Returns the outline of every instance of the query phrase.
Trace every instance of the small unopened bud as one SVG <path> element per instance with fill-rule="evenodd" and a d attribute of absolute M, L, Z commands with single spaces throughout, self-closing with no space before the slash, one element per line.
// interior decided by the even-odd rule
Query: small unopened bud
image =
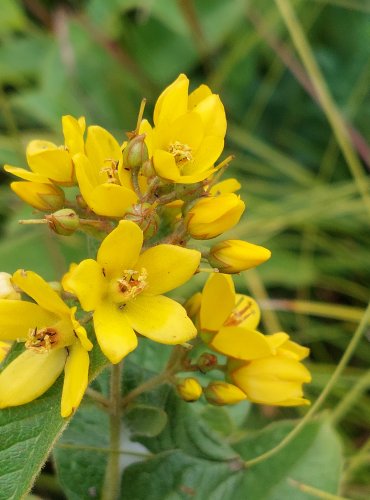
<path fill-rule="evenodd" d="M 148 159 L 148 151 L 147 147 L 145 143 L 145 134 L 141 134 L 135 136 L 131 139 L 129 141 L 123 152 L 123 164 L 124 168 L 129 168 L 131 169 L 141 167 Z"/>
<path fill-rule="evenodd" d="M 79 217 L 75 211 L 71 209 L 61 209 L 61 210 L 45 216 L 51 229 L 58 234 L 68 236 L 74 233 L 78 229 L 80 222 Z"/>
<path fill-rule="evenodd" d="M 261 246 L 239 240 L 225 240 L 213 246 L 210 251 L 208 261 L 212 267 L 218 268 L 220 272 L 228 274 L 238 273 L 245 270 L 252 268 L 267 261 L 271 256 L 271 252 L 267 249 Z"/>
<path fill-rule="evenodd" d="M 12 276 L 9 274 L 5 272 L 0 272 L 0 299 L 19 300 L 21 299 L 21 294 L 17 292 L 11 280 Z"/>
<path fill-rule="evenodd" d="M 199 357 L 196 363 L 197 366 L 202 373 L 206 373 L 214 369 L 218 363 L 218 359 L 217 358 L 214 354 L 208 353 L 204 353 L 199 356 Z"/>
<path fill-rule="evenodd" d="M 179 395 L 184 401 L 191 402 L 197 401 L 200 397 L 202 393 L 202 388 L 200 384 L 197 379 L 190 377 L 178 381 L 176 388 Z"/>
<path fill-rule="evenodd" d="M 155 207 L 148 203 L 143 203 L 141 204 L 133 205 L 129 212 L 127 212 L 125 218 L 134 222 L 141 228 L 144 234 L 144 239 L 149 239 L 157 233 L 160 221 L 159 217 L 156 212 Z"/>
<path fill-rule="evenodd" d="M 220 406 L 230 404 L 235 404 L 247 398 L 245 393 L 235 385 L 220 381 L 216 381 L 210 383 L 207 387 L 204 392 L 206 398 L 209 403 Z"/>
<path fill-rule="evenodd" d="M 51 183 L 45 183 L 22 181 L 17 181 L 10 184 L 11 189 L 26 203 L 41 211 L 47 212 L 60 209 L 64 205 L 65 197 L 63 190 Z"/>
<path fill-rule="evenodd" d="M 143 175 L 148 178 L 151 178 L 155 176 L 156 174 L 152 161 L 148 159 L 142 164 L 140 172 Z"/>

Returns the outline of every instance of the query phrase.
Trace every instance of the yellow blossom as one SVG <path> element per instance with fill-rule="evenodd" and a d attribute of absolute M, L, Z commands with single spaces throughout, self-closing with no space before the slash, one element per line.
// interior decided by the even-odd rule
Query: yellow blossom
<path fill-rule="evenodd" d="M 238 223 L 245 208 L 244 202 L 236 195 L 232 193 L 228 193 L 213 197 L 204 197 L 195 202 L 193 206 L 188 211 L 185 218 L 185 223 L 188 231 L 194 239 L 211 239 L 221 234 L 230 229 Z"/>
<path fill-rule="evenodd" d="M 198 380 L 192 377 L 188 377 L 177 382 L 176 387 L 178 393 L 181 398 L 185 401 L 189 402 L 193 402 L 198 400 L 202 394 L 202 387 L 198 381 Z"/>
<path fill-rule="evenodd" d="M 66 418 L 78 407 L 87 386 L 88 380 L 89 357 L 88 352 L 92 347 L 85 330 L 74 317 L 76 308 L 69 308 L 52 288 L 38 275 L 30 271 L 19 270 L 13 275 L 12 282 L 37 303 L 20 300 L 0 300 L 0 340 L 24 342 L 26 349 L 0 373 L 0 408 L 22 405 L 37 398 L 49 389 L 64 370 L 64 380 L 61 404 L 61 415 Z"/>
<path fill-rule="evenodd" d="M 107 131 L 103 128 L 98 126 L 88 126 L 87 137 L 85 147 L 85 152 L 76 154 L 73 158 L 76 168 L 76 175 L 81 193 L 86 203 L 96 214 L 111 217 L 122 217 L 133 203 L 137 202 L 137 197 L 131 186 L 129 172 L 122 167 L 122 151 L 120 146 L 114 137 Z"/>
<path fill-rule="evenodd" d="M 308 355 L 309 350 L 289 340 L 287 334 L 279 334 L 271 335 L 269 340 L 274 344 L 277 349 L 274 355 L 263 357 L 247 362 L 243 362 L 232 360 L 229 361 L 228 371 L 232 382 L 246 394 L 248 400 L 262 404 L 281 406 L 291 406 L 306 405 L 310 404 L 308 400 L 303 397 L 303 393 L 302 384 L 311 382 L 311 376 L 309 370 L 299 361 Z"/>
<path fill-rule="evenodd" d="M 49 141 L 41 140 L 33 140 L 28 144 L 26 154 L 28 163 L 30 170 L 25 169 L 8 165 L 3 168 L 8 172 L 22 179 L 33 182 L 42 183 L 47 183 L 52 182 L 59 185 L 68 186 L 75 184 L 74 166 L 72 159 L 73 155 L 79 152 L 82 152 L 84 147 L 83 136 L 85 129 L 85 119 L 81 118 L 77 120 L 71 116 L 67 115 L 62 117 L 62 124 L 65 143 L 63 146 L 58 146 Z"/>
<path fill-rule="evenodd" d="M 51 183 L 46 182 L 22 181 L 17 181 L 10 184 L 11 189 L 26 203 L 38 210 L 48 212 L 58 210 L 63 207 L 65 200 L 65 196 L 63 190 Z"/>
<path fill-rule="evenodd" d="M 188 341 L 196 335 L 196 330 L 182 306 L 173 300 L 161 294 L 179 286 L 189 280 L 196 270 L 200 261 L 200 252 L 172 245 L 160 244 L 140 253 L 143 242 L 143 232 L 134 222 L 124 220 L 103 240 L 97 255 L 97 260 L 89 259 L 83 261 L 76 267 L 70 270 L 67 278 L 62 279 L 66 290 L 77 295 L 84 310 L 94 312 L 93 318 L 97 339 L 102 350 L 112 363 L 117 363 L 137 346 L 137 338 L 134 331 L 155 341 L 167 344 L 178 344 Z"/>
<path fill-rule="evenodd" d="M 224 146 L 224 139 L 226 131 L 226 120 L 224 108 L 218 95 L 214 94 L 206 85 L 202 85 L 189 95 L 188 93 L 189 79 L 182 73 L 177 79 L 162 92 L 156 103 L 154 113 L 154 129 L 145 119 L 141 124 L 139 133 L 145 133 L 149 156 L 152 160 L 156 173 L 166 181 L 177 183 L 194 183 L 204 180 L 215 172 L 214 164 L 221 154 Z"/>
<path fill-rule="evenodd" d="M 240 402 L 246 399 L 245 393 L 240 389 L 234 385 L 226 382 L 219 381 L 215 381 L 210 383 L 204 391 L 207 401 L 212 404 L 217 405 L 235 404 Z"/>
<path fill-rule="evenodd" d="M 239 240 L 225 240 L 215 245 L 211 248 L 209 257 L 208 259 L 211 266 L 219 269 L 223 273 L 231 274 L 240 272 L 254 267 L 267 261 L 271 256 L 271 252 L 267 249 L 261 246 Z"/>
<path fill-rule="evenodd" d="M 21 294 L 16 290 L 13 283 L 12 282 L 12 276 L 8 273 L 4 272 L 0 272 L 0 299 L 3 299 L 18 300 L 21 298 Z"/>

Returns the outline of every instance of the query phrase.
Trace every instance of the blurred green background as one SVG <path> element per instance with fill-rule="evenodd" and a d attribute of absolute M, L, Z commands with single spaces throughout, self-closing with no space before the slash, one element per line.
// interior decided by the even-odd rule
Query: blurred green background
<path fill-rule="evenodd" d="M 242 195 L 248 206 L 243 221 L 229 235 L 268 246 L 274 257 L 262 267 L 237 277 L 238 288 L 254 295 L 263 307 L 264 332 L 284 330 L 312 349 L 310 365 L 315 379 L 307 391 L 313 399 L 321 392 L 352 335 L 369 298 L 370 254 L 368 171 L 370 167 L 369 125 L 370 113 L 370 4 L 368 0 L 299 0 L 289 2 L 298 18 L 293 21 L 293 38 L 276 3 L 270 0 L 92 0 L 78 1 L 30 0 L 2 0 L 0 23 L 0 162 L 25 167 L 25 146 L 32 138 L 45 138 L 62 143 L 60 117 L 64 114 L 85 115 L 89 124 L 100 124 L 122 140 L 126 130 L 133 130 L 141 97 L 148 98 L 146 114 L 149 118 L 159 92 L 182 72 L 190 76 L 193 87 L 204 82 L 223 97 L 229 125 L 225 155 L 232 152 L 237 156 L 225 177 L 236 176 L 242 183 Z M 17 220 L 34 216 L 8 189 L 9 177 L 0 172 L 0 269 L 9 273 L 20 267 L 31 268 L 49 279 L 59 279 L 69 263 L 94 251 L 94 244 L 79 237 L 57 238 L 41 226 L 19 226 Z M 370 385 L 370 338 L 365 338 L 327 402 L 343 439 L 348 460 L 344 493 L 354 499 L 369 499 L 370 489 L 366 480 L 370 459 L 370 400 L 366 392 Z M 318 63 L 330 92 L 340 111 L 318 104 L 312 81 L 325 91 L 325 86 L 302 60 L 295 36 L 308 38 L 308 49 Z M 333 122 L 341 138 L 348 133 L 349 163 L 344 157 L 333 132 Z M 273 416 L 287 415 L 286 410 L 274 410 Z M 272 415 L 257 415 L 266 422 Z M 178 293 L 184 298 L 190 288 Z M 204 279 L 199 276 L 193 288 Z"/>

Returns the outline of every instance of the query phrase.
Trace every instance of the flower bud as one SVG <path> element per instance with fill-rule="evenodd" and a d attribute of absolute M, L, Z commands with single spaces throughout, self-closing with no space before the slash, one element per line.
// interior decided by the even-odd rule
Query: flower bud
<path fill-rule="evenodd" d="M 220 272 L 228 274 L 234 274 L 254 267 L 268 260 L 271 256 L 271 252 L 267 248 L 243 241 L 239 240 L 225 240 L 213 246 L 210 251 L 208 261 L 213 268 L 218 268 Z"/>
<path fill-rule="evenodd" d="M 45 183 L 22 181 L 17 181 L 10 184 L 11 189 L 26 203 L 39 210 L 47 212 L 57 210 L 63 207 L 65 199 L 65 196 L 63 190 L 53 184 Z"/>
<path fill-rule="evenodd" d="M 188 231 L 193 238 L 198 239 L 210 239 L 215 237 L 230 229 L 238 223 L 245 208 L 244 202 L 236 195 L 232 193 L 227 193 L 214 197 L 204 197 L 194 203 L 187 212 L 185 219 L 185 223 Z"/>
<path fill-rule="evenodd" d="M 214 354 L 208 353 L 207 352 L 200 355 L 196 363 L 196 364 L 198 368 L 202 373 L 206 373 L 214 369 L 217 364 L 218 364 L 218 360 L 216 356 Z"/>
<path fill-rule="evenodd" d="M 129 140 L 127 145 L 123 151 L 123 163 L 124 167 L 132 169 L 141 167 L 148 159 L 148 151 L 147 147 L 145 143 L 145 134 L 141 134 L 135 136 Z"/>
<path fill-rule="evenodd" d="M 245 393 L 235 385 L 225 382 L 219 381 L 215 381 L 210 383 L 207 387 L 204 392 L 206 398 L 208 402 L 214 405 L 220 405 L 235 404 L 246 399 L 247 398 Z"/>
<path fill-rule="evenodd" d="M 50 215 L 45 216 L 51 229 L 58 234 L 68 236 L 74 233 L 78 228 L 80 224 L 79 217 L 75 211 L 67 208 L 68 209 L 62 209 Z"/>
<path fill-rule="evenodd" d="M 156 212 L 155 207 L 148 203 L 143 203 L 141 204 L 133 205 L 131 209 L 126 213 L 125 219 L 130 220 L 136 223 L 142 230 L 144 234 L 144 239 L 149 239 L 157 233 L 160 221 L 159 217 Z"/>
<path fill-rule="evenodd" d="M 17 292 L 11 280 L 11 275 L 5 272 L 0 272 L 0 299 L 20 300 L 21 298 L 21 294 Z"/>
<path fill-rule="evenodd" d="M 155 176 L 156 174 L 152 161 L 149 159 L 144 162 L 143 163 L 141 167 L 140 174 L 148 178 L 151 178 Z"/>
<path fill-rule="evenodd" d="M 200 384 L 197 379 L 190 377 L 178 381 L 176 386 L 178 394 L 184 401 L 191 402 L 197 401 L 200 397 L 202 393 L 202 388 Z"/>

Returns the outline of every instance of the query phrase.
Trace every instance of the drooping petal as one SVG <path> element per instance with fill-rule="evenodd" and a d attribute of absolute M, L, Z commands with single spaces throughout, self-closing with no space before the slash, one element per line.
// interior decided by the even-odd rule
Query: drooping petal
<path fill-rule="evenodd" d="M 235 291 L 233 282 L 230 276 L 219 273 L 215 273 L 210 276 L 205 285 L 202 294 L 202 300 L 200 312 L 200 321 L 202 330 L 213 331 L 218 331 L 231 313 L 235 304 Z"/>
<path fill-rule="evenodd" d="M 0 300 L 0 340 L 25 340 L 30 329 L 38 328 L 42 328 L 53 325 L 58 320 L 57 316 L 51 313 L 34 303 L 24 301 L 4 299 L 5 300 Z"/>
<path fill-rule="evenodd" d="M 125 215 L 127 211 L 137 200 L 137 196 L 134 191 L 126 187 L 111 183 L 104 183 L 93 189 L 90 194 L 88 203 L 90 207 L 96 214 L 111 217 L 121 217 Z"/>
<path fill-rule="evenodd" d="M 73 185 L 74 170 L 71 157 L 69 152 L 47 141 L 43 141 L 35 140 L 30 143 L 27 148 L 27 160 L 31 170 L 56 182 L 63 185 Z"/>
<path fill-rule="evenodd" d="M 157 127 L 159 123 L 164 122 L 170 124 L 179 116 L 180 116 L 186 112 L 188 107 L 188 94 L 189 80 L 184 74 L 180 74 L 176 80 L 163 91 L 157 100 L 154 111 L 154 123 Z"/>
<path fill-rule="evenodd" d="M 130 221 L 122 220 L 118 225 L 103 241 L 99 249 L 97 256 L 97 260 L 105 272 L 107 278 L 115 277 L 119 277 L 123 271 L 132 269 L 137 262 L 143 241 L 143 234 L 141 229 L 134 222 Z"/>
<path fill-rule="evenodd" d="M 246 361 L 256 359 L 273 354 L 273 350 L 269 343 L 264 335 L 257 331 L 235 326 L 233 327 L 222 327 L 219 332 L 214 335 L 210 344 L 215 350 L 223 354 L 237 359 L 246 360 Z"/>
<path fill-rule="evenodd" d="M 149 249 L 141 254 L 134 268 L 139 271 L 144 267 L 148 274 L 147 280 L 148 285 L 145 289 L 145 294 L 159 295 L 175 288 L 183 284 L 190 279 L 195 272 L 199 264 L 201 256 L 200 252 L 190 249 L 183 248 L 178 246 L 166 244 L 160 244 Z"/>
<path fill-rule="evenodd" d="M 51 387 L 63 370 L 67 354 L 66 349 L 56 349 L 45 353 L 40 353 L 29 350 L 23 352 L 0 373 L 0 408 L 4 408 L 8 407 L 21 405 L 32 401 L 44 393 Z"/>
<path fill-rule="evenodd" d="M 84 119 L 81 122 L 81 118 L 77 120 L 77 119 L 69 115 L 62 116 L 62 121 L 63 133 L 65 141 L 65 145 L 71 156 L 75 155 L 75 154 L 84 152 L 84 143 L 83 136 L 85 128 Z"/>
<path fill-rule="evenodd" d="M 69 353 L 65 364 L 64 373 L 64 379 L 61 403 L 61 417 L 69 417 L 78 407 L 86 390 L 88 383 L 89 355 L 80 342 L 77 341 L 68 348 Z"/>
<path fill-rule="evenodd" d="M 76 295 L 81 303 L 82 308 L 86 311 L 91 311 L 96 309 L 102 298 L 105 294 L 107 286 L 107 281 L 104 276 L 102 268 L 93 258 L 84 260 L 71 270 L 63 279 L 63 286 L 65 290 Z"/>
<path fill-rule="evenodd" d="M 69 316 L 69 308 L 55 291 L 38 275 L 32 271 L 18 270 L 13 274 L 13 282 L 27 294 L 37 302 L 40 306 L 53 313 L 60 316 L 67 315 Z"/>
<path fill-rule="evenodd" d="M 101 349 L 107 358 L 114 364 L 119 362 L 129 353 L 137 347 L 137 337 L 127 320 L 122 310 L 119 309 L 118 305 L 112 302 L 104 301 L 99 305 L 94 314 L 94 324 L 96 336 Z"/>
<path fill-rule="evenodd" d="M 48 177 L 31 171 L 26 169 L 9 165 L 4 165 L 4 169 L 6 172 L 16 176 L 24 180 L 33 182 L 44 183 L 48 183 L 50 182 Z"/>
<path fill-rule="evenodd" d="M 139 333 L 157 342 L 168 344 L 179 344 L 190 340 L 195 337 L 197 332 L 195 327 L 187 315 L 185 310 L 180 304 L 169 298 L 161 295 L 157 296 L 140 295 L 125 305 L 123 311 L 131 326 Z"/>

